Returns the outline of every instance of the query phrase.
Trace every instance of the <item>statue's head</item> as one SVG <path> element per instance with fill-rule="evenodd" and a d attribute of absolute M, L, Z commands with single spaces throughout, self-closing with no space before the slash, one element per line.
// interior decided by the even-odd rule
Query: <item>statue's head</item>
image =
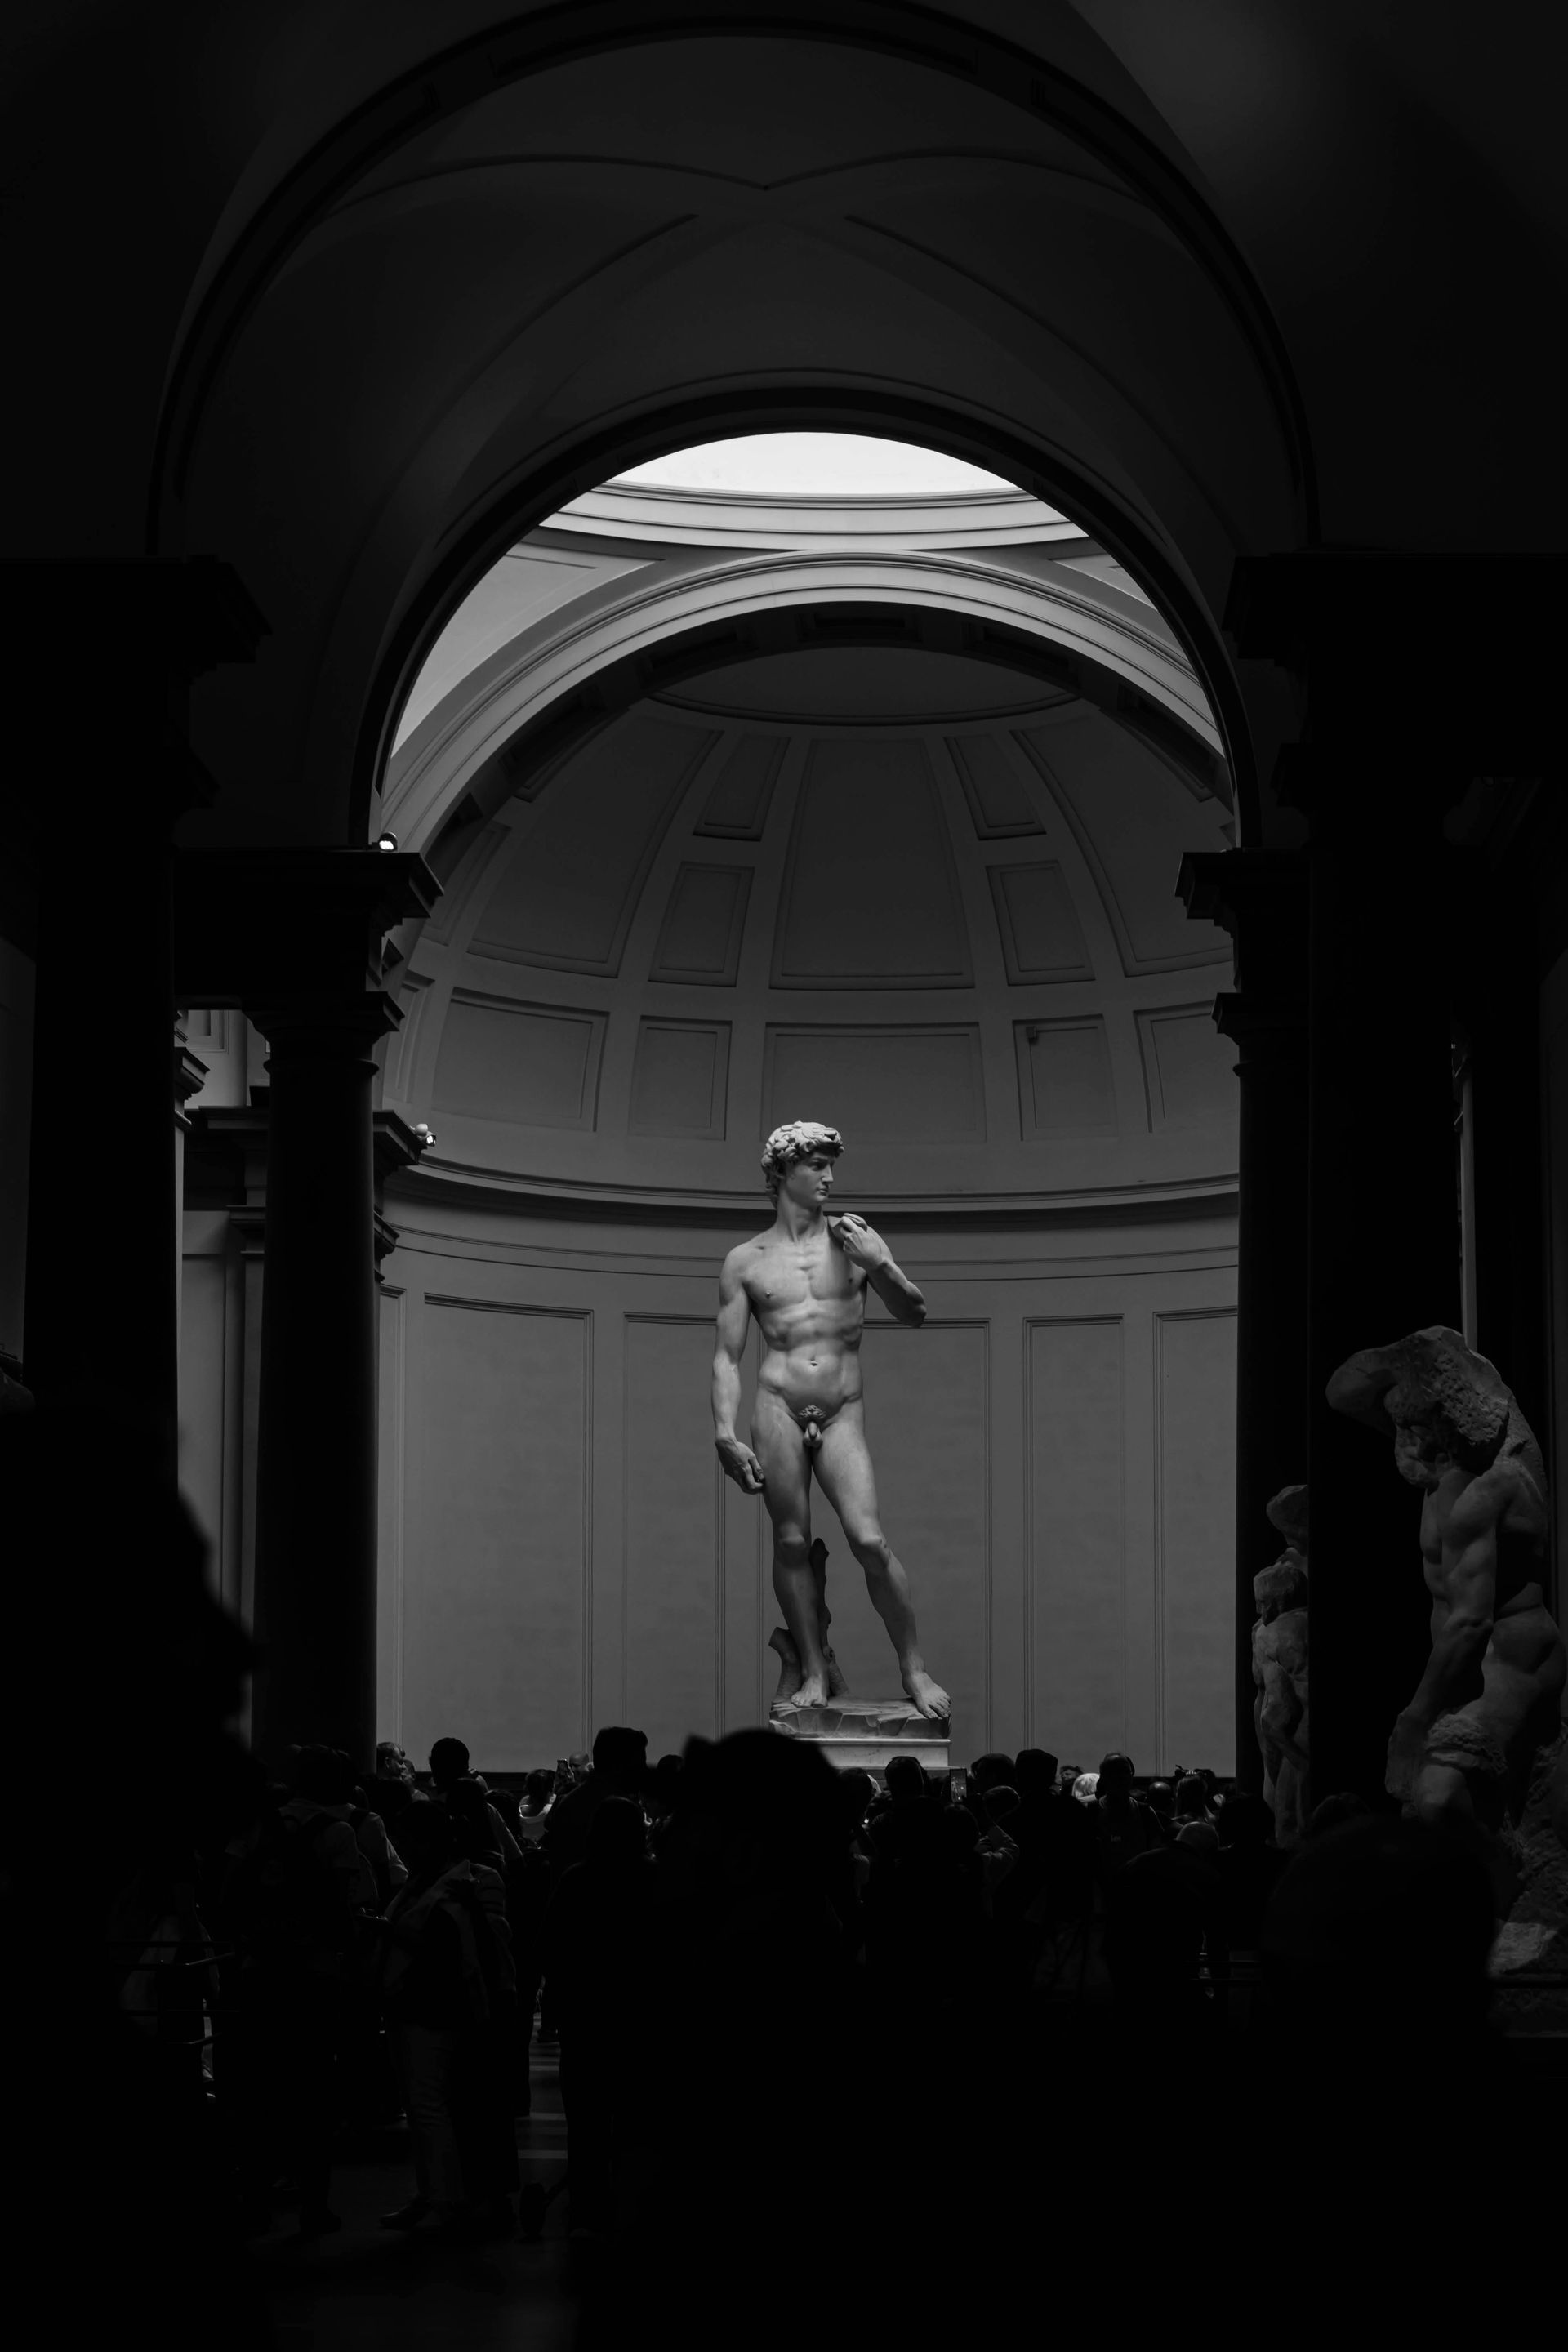
<path fill-rule="evenodd" d="M 1303 1484 L 1295 1484 L 1284 1487 L 1271 1498 L 1266 1507 L 1266 1514 L 1272 1527 L 1286 1538 L 1289 1545 L 1304 1553 L 1309 1544 L 1308 1487 Z"/>
<path fill-rule="evenodd" d="M 837 1129 L 810 1121 L 795 1121 L 777 1127 L 768 1137 L 761 1162 L 770 1196 L 777 1202 L 781 1187 L 785 1185 L 795 1170 L 816 1166 L 817 1172 L 830 1169 L 844 1150 L 842 1139 Z"/>
<path fill-rule="evenodd" d="M 1413 1334 L 1387 1352 L 1395 1377 L 1384 1393 L 1384 1405 L 1395 1428 L 1395 1457 L 1401 1475 L 1416 1486 L 1432 1487 L 1449 1466 L 1478 1474 L 1490 1467 L 1507 1437 L 1513 1399 L 1491 1363 L 1468 1349 L 1459 1334 L 1445 1327 L 1432 1327 Z"/>
<path fill-rule="evenodd" d="M 1253 1579 L 1255 1601 L 1263 1622 L 1268 1622 L 1283 1612 L 1305 1605 L 1308 1598 L 1308 1570 L 1306 1559 L 1292 1546 L 1277 1560 L 1258 1572 Z"/>

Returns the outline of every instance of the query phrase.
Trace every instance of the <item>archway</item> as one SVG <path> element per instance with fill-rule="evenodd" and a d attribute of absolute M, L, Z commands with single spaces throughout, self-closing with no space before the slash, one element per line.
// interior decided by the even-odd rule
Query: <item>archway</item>
<path fill-rule="evenodd" d="M 313 165 L 287 250 L 246 277 L 224 327 L 222 369 L 195 364 L 172 394 L 167 533 L 225 547 L 274 624 L 264 710 L 244 679 L 202 689 L 197 731 L 227 804 L 188 821 L 184 837 L 359 839 L 408 679 L 461 594 L 518 533 L 626 463 L 717 433 L 801 425 L 902 435 L 973 457 L 1080 518 L 1148 586 L 1203 679 L 1238 777 L 1253 768 L 1252 724 L 1217 624 L 1235 555 L 1298 539 L 1305 458 L 1262 318 L 1142 133 L 1128 132 L 1117 164 L 1101 101 L 1072 116 L 998 66 L 961 85 L 952 54 L 833 45 L 833 104 L 811 100 L 822 78 L 816 25 L 765 38 L 760 25 L 544 64 L 541 49 L 520 81 L 503 58 L 482 89 L 457 75 L 423 110 L 424 130 L 353 178 Z M 1042 306 L 1040 254 L 1053 257 Z"/>

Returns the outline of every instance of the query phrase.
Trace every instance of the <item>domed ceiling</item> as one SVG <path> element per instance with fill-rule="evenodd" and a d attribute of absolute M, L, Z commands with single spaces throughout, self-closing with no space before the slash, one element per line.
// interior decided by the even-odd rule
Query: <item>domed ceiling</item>
<path fill-rule="evenodd" d="M 1237 1168 L 1235 1051 L 1214 1033 L 1210 1009 L 1229 961 L 1224 934 L 1186 919 L 1174 886 L 1183 852 L 1226 847 L 1226 810 L 1177 766 L 1086 702 L 985 661 L 865 646 L 804 649 L 721 667 L 635 705 L 494 812 L 468 841 L 433 919 L 410 940 L 397 975 L 405 1027 L 387 1045 L 384 1102 L 437 1131 L 426 1171 L 510 1188 L 626 1198 L 762 1199 L 757 1152 L 773 1124 L 800 1117 L 835 1123 L 846 1135 L 845 1200 L 925 1202 L 1221 1189 Z"/>

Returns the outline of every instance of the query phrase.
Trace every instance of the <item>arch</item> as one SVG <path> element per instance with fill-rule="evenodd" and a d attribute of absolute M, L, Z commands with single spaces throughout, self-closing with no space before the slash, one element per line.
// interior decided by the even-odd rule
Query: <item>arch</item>
<path fill-rule="evenodd" d="M 816 394 L 757 391 L 694 401 L 563 451 L 546 474 L 533 476 L 452 537 L 409 599 L 389 636 L 367 697 L 353 786 L 355 820 L 363 828 L 390 762 L 396 719 L 419 668 L 461 599 L 512 544 L 569 501 L 637 463 L 736 430 L 805 429 L 879 431 L 984 465 L 1078 520 L 1146 588 L 1183 648 L 1214 714 L 1217 751 L 1230 772 L 1243 838 L 1256 838 L 1258 783 L 1247 711 L 1227 649 L 1210 613 L 1178 564 L 1105 485 L 1090 483 L 993 425 L 913 402 L 889 404 L 852 393 Z"/>
<path fill-rule="evenodd" d="M 1086 698 L 1183 771 L 1203 792 L 1230 799 L 1223 740 L 1191 676 L 1167 646 L 1061 583 L 1023 585 L 1016 574 L 929 555 L 821 556 L 779 551 L 676 583 L 656 583 L 580 622 L 544 620 L 478 666 L 426 717 L 390 764 L 379 819 L 406 848 L 428 848 L 458 808 L 509 794 L 522 777 L 553 766 L 613 715 L 688 677 L 800 646 L 899 645 L 990 662 Z"/>

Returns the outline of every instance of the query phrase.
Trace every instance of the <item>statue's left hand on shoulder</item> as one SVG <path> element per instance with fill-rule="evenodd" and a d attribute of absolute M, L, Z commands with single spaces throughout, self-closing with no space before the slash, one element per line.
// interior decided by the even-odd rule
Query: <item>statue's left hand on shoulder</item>
<path fill-rule="evenodd" d="M 865 1220 L 854 1213 L 845 1213 L 830 1221 L 833 1237 L 851 1262 L 868 1271 L 873 1271 L 889 1261 L 890 1254 L 887 1245 Z"/>

